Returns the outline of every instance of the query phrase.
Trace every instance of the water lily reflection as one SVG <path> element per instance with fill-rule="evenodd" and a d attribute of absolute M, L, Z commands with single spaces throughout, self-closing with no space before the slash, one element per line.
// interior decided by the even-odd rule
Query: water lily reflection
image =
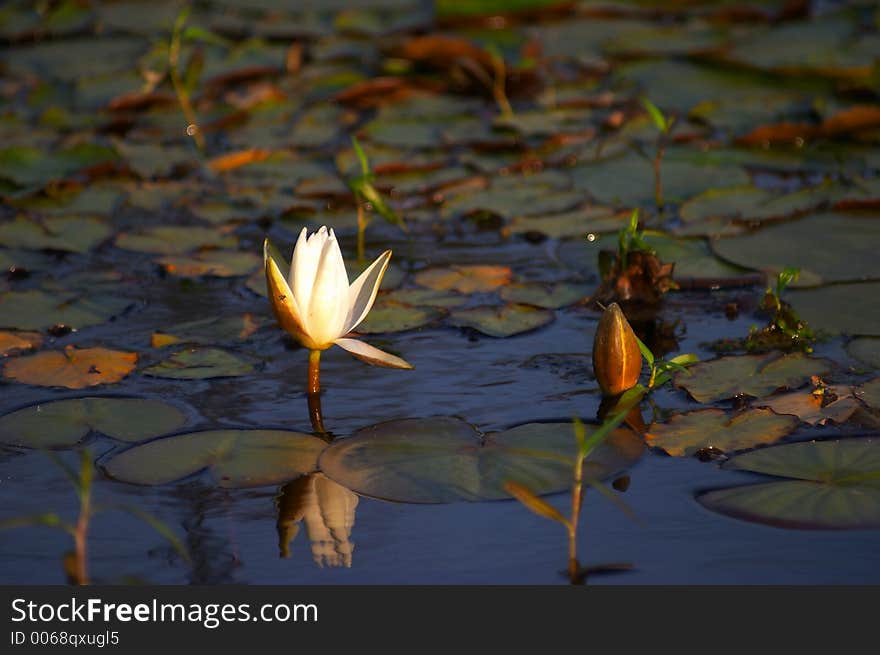
<path fill-rule="evenodd" d="M 321 567 L 350 567 L 352 563 L 352 552 L 354 547 L 350 540 L 358 499 L 356 494 L 319 473 L 313 473 L 299 478 L 286 484 L 281 490 L 276 500 L 278 511 L 277 527 L 279 538 L 280 555 L 285 558 L 290 556 L 290 546 L 300 530 L 300 526 L 304 521 L 314 561 Z"/>

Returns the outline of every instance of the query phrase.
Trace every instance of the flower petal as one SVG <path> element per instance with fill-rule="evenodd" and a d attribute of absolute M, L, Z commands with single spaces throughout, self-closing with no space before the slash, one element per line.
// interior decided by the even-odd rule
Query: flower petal
<path fill-rule="evenodd" d="M 264 265 L 267 283 L 267 291 L 272 310 L 280 326 L 307 347 L 312 347 L 313 345 L 308 337 L 296 299 L 278 265 L 270 254 L 269 250 L 270 246 L 267 238 L 264 242 Z"/>
<path fill-rule="evenodd" d="M 339 338 L 334 342 L 357 358 L 371 365 L 383 367 L 405 369 L 414 369 L 412 365 L 400 358 L 385 352 L 362 341 L 350 338 Z"/>
<path fill-rule="evenodd" d="M 373 305 L 382 280 L 389 264 L 392 251 L 386 249 L 351 285 L 348 292 L 349 308 L 346 323 L 345 333 L 349 332 L 359 325 L 366 317 Z"/>
<path fill-rule="evenodd" d="M 345 323 L 348 312 L 348 279 L 342 254 L 332 228 L 324 241 L 306 315 L 306 320 L 311 338 L 321 347 L 329 347 L 335 339 L 345 334 Z"/>
<path fill-rule="evenodd" d="M 321 252 L 326 235 L 326 228 L 310 236 L 307 235 L 307 228 L 302 228 L 293 252 L 289 280 L 289 285 L 295 296 L 299 306 L 304 312 L 308 309 Z M 307 324 L 307 316 L 303 315 L 303 319 Z"/>

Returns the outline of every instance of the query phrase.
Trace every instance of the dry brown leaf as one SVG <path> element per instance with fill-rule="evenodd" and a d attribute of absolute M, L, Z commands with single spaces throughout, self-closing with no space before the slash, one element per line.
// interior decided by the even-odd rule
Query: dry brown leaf
<path fill-rule="evenodd" d="M 513 276 L 512 270 L 505 266 L 479 265 L 463 265 L 443 268 L 436 268 L 428 269 L 417 274 L 415 280 L 417 284 L 433 289 L 445 291 L 452 290 L 467 294 L 477 292 L 488 292 L 510 283 Z"/>
<path fill-rule="evenodd" d="M 756 128 L 746 135 L 738 138 L 737 143 L 741 145 L 752 146 L 763 146 L 767 144 L 784 144 L 788 145 L 801 142 L 816 135 L 820 132 L 820 127 L 812 124 L 783 122 L 776 124 L 763 125 Z"/>
<path fill-rule="evenodd" d="M 851 388 L 845 386 L 821 387 L 814 390 L 808 389 L 780 395 L 760 401 L 759 406 L 770 408 L 778 414 L 795 415 L 802 421 L 814 425 L 823 425 L 829 420 L 835 423 L 842 423 L 847 421 L 860 407 L 858 400 L 853 396 Z"/>
<path fill-rule="evenodd" d="M 411 95 L 414 90 L 405 79 L 396 77 L 378 77 L 353 84 L 339 92 L 335 98 L 338 103 L 364 109 L 402 100 Z"/>
<path fill-rule="evenodd" d="M 874 105 L 856 105 L 839 111 L 824 121 L 821 127 L 822 133 L 827 136 L 835 136 L 880 127 L 880 106 Z"/>
<path fill-rule="evenodd" d="M 4 369 L 4 377 L 22 383 L 41 386 L 58 386 L 74 389 L 79 389 L 97 385 L 115 383 L 121 380 L 134 370 L 138 357 L 136 353 L 117 351 L 99 347 L 79 349 L 72 345 L 68 345 L 63 352 L 49 351 L 8 361 Z"/>
<path fill-rule="evenodd" d="M 257 148 L 243 150 L 229 153 L 209 159 L 207 165 L 213 172 L 218 173 L 229 171 L 251 163 L 262 161 L 268 158 L 273 151 Z"/>
<path fill-rule="evenodd" d="M 410 39 L 403 44 L 396 53 L 398 57 L 434 68 L 444 70 L 461 65 L 463 60 L 471 60 L 488 72 L 493 71 L 493 62 L 490 53 L 464 38 L 436 34 L 420 36 Z"/>
<path fill-rule="evenodd" d="M 6 357 L 6 356 L 18 354 L 22 351 L 29 350 L 35 350 L 42 345 L 43 339 L 39 333 L 33 332 L 0 332 L 0 356 Z"/>

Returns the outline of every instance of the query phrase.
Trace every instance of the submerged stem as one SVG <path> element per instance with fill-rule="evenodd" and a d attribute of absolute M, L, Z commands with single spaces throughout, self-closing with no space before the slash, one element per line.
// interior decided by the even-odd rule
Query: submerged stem
<path fill-rule="evenodd" d="M 309 356 L 307 387 L 307 394 L 320 394 L 320 362 L 321 350 L 311 350 Z"/>

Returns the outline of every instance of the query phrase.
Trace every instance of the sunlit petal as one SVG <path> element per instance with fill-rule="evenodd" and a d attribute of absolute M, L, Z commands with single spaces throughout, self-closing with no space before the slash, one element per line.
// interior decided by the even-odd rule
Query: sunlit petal
<path fill-rule="evenodd" d="M 300 307 L 307 309 L 310 299 L 319 257 L 314 252 L 314 245 L 307 236 L 307 228 L 302 228 L 293 252 L 289 280 L 289 285 Z"/>
<path fill-rule="evenodd" d="M 346 321 L 345 334 L 359 325 L 366 317 L 373 305 L 382 280 L 389 263 L 392 251 L 386 250 L 350 285 L 348 292 L 348 299 L 350 307 Z"/>
<path fill-rule="evenodd" d="M 398 357 L 385 352 L 366 343 L 357 339 L 347 338 L 340 338 L 335 340 L 335 343 L 359 359 L 369 364 L 382 367 L 406 369 L 411 369 L 414 367 L 404 360 Z"/>
<path fill-rule="evenodd" d="M 348 311 L 348 281 L 343 258 L 335 235 L 331 230 L 328 236 L 324 239 L 307 313 L 307 321 L 312 339 L 323 348 L 329 347 L 333 341 L 345 333 L 345 322 Z"/>
<path fill-rule="evenodd" d="M 264 265 L 267 283 L 267 292 L 272 310 L 280 326 L 286 331 L 291 334 L 309 348 L 311 343 L 299 306 L 286 280 L 274 259 L 269 253 L 269 243 L 267 238 L 264 242 Z"/>

